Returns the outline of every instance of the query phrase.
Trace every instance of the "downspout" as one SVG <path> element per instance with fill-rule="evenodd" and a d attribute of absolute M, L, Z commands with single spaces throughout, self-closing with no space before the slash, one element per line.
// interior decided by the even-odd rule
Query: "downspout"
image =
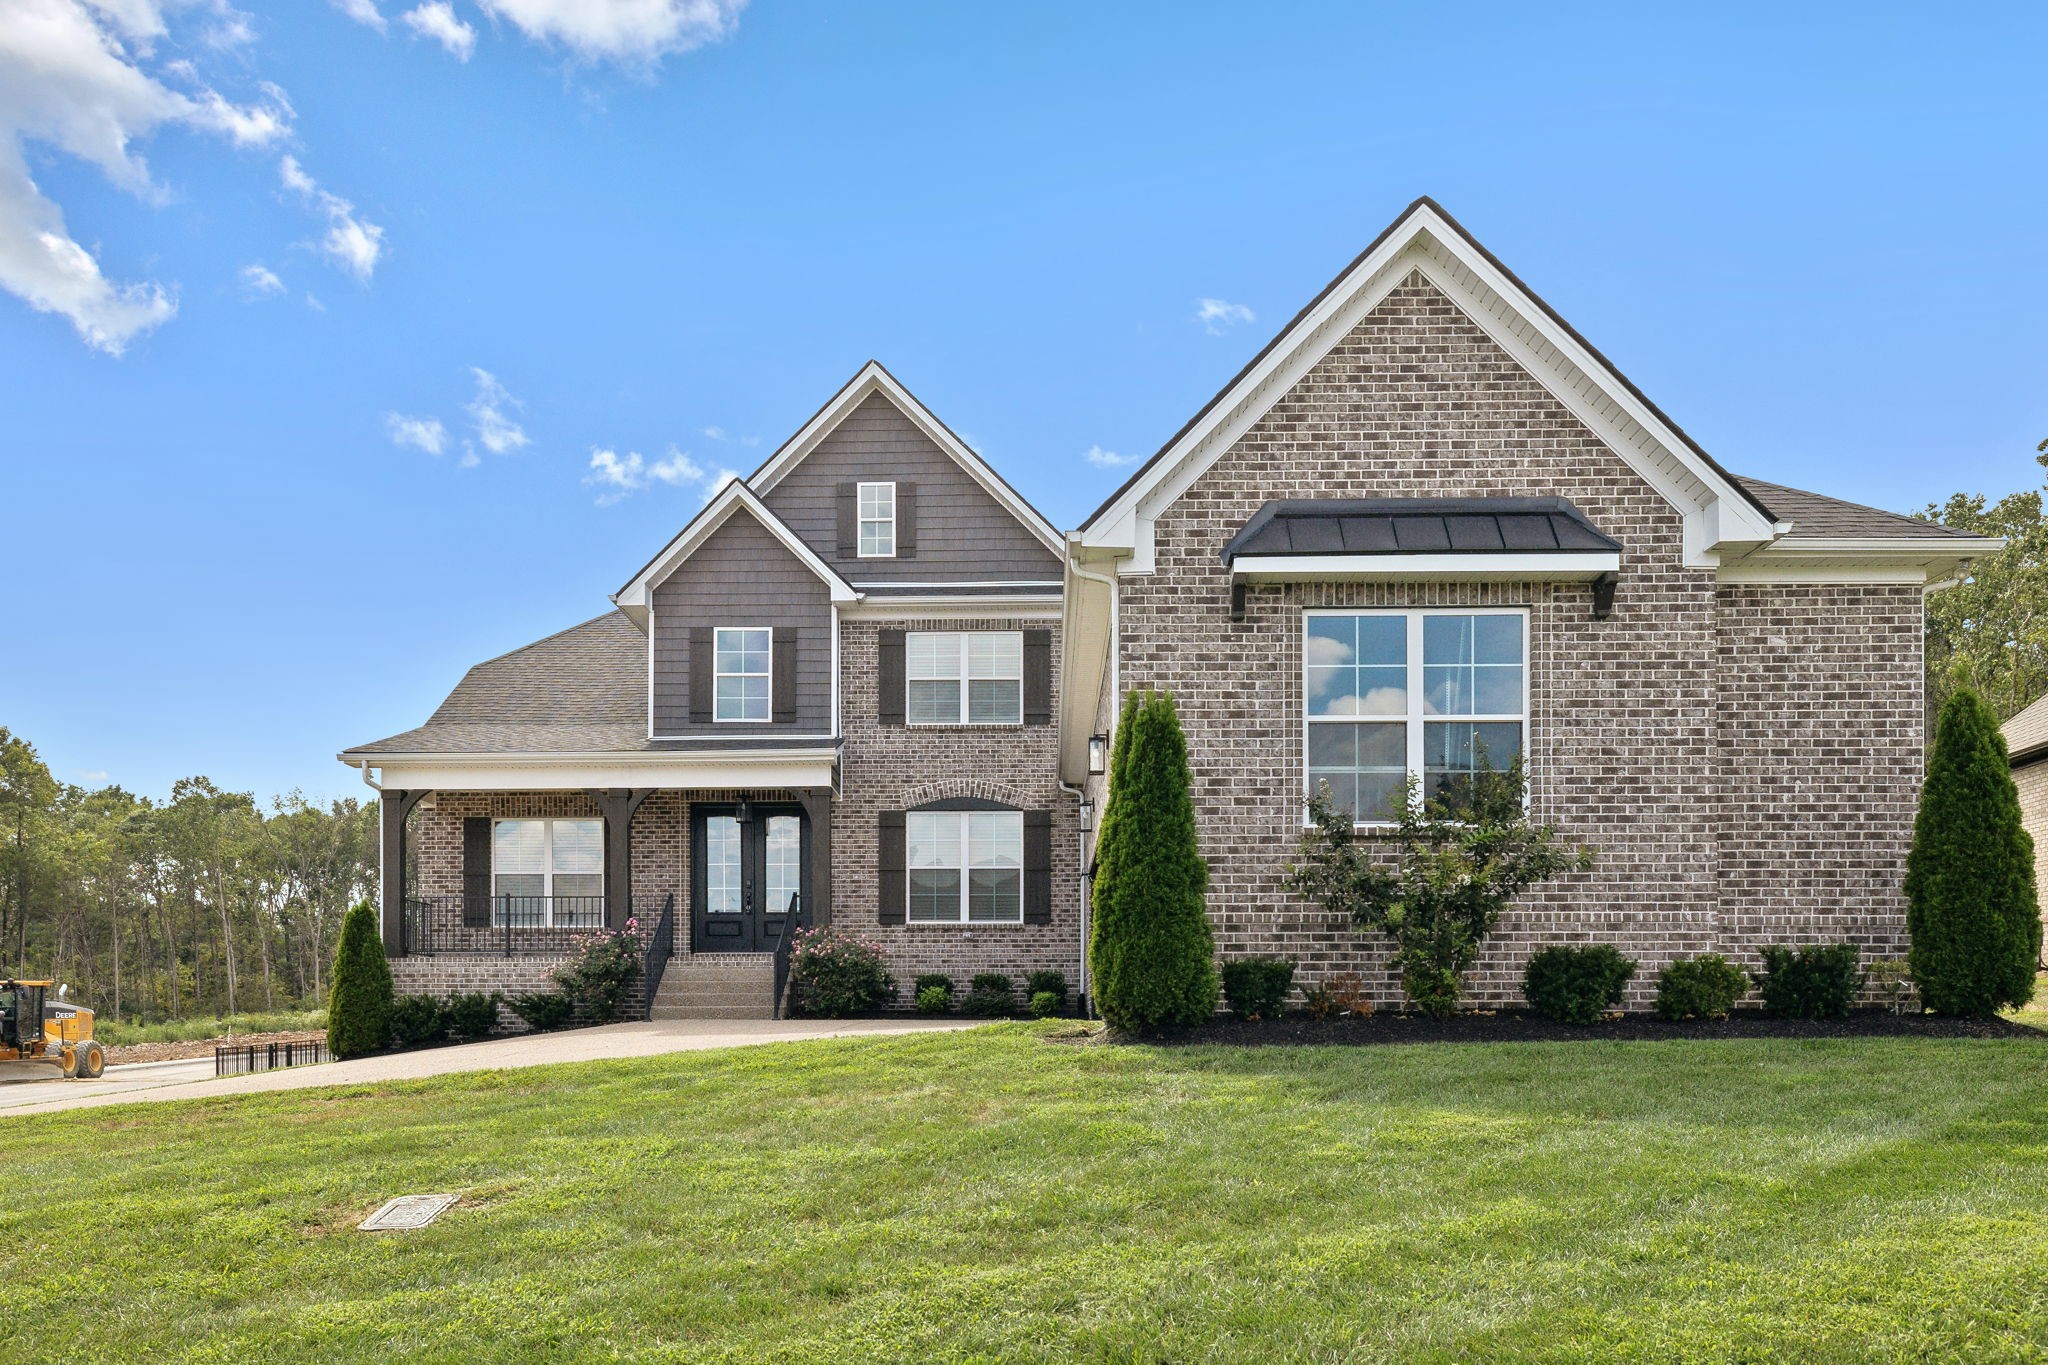
<path fill-rule="evenodd" d="M 1090 924 L 1092 879 L 1089 860 L 1088 832 L 1080 812 L 1087 803 L 1086 786 L 1076 787 L 1056 778 L 1060 790 L 1074 796 L 1077 802 L 1077 838 L 1079 862 L 1080 997 L 1085 1016 L 1092 1018 L 1094 1014 L 1090 986 L 1088 949 Z M 1078 577 L 1105 585 L 1109 590 L 1109 655 L 1110 693 L 1114 703 L 1118 675 L 1118 592 L 1115 578 L 1085 569 L 1074 560 L 1070 551 L 1067 567 Z M 1071 638 L 1068 604 L 1062 600 L 1062 642 Z M 1116 709 L 1113 703 L 1111 726 L 1115 723 Z"/>

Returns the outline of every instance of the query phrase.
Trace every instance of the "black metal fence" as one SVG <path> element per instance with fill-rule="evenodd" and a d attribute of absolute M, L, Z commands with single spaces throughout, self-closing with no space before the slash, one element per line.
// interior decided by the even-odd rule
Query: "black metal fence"
<path fill-rule="evenodd" d="M 264 1072 L 287 1067 L 327 1062 L 330 1058 L 323 1040 L 286 1040 L 239 1044 L 217 1044 L 215 1050 L 216 1077 Z"/>
<path fill-rule="evenodd" d="M 404 951 L 408 954 L 441 954 L 562 955 L 571 950 L 577 937 L 607 926 L 603 896 L 440 895 L 407 899 L 402 923 Z"/>

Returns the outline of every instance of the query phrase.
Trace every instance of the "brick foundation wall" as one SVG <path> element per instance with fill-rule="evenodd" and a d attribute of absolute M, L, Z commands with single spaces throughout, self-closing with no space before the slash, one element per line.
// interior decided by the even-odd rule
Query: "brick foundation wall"
<path fill-rule="evenodd" d="M 1892 952 L 1904 928 L 1897 883 L 1919 777 L 1918 588 L 1718 587 L 1713 569 L 1684 567 L 1679 513 L 1433 286 L 1412 275 L 1157 518 L 1154 573 L 1120 580 L 1121 686 L 1172 689 L 1185 724 L 1219 957 L 1271 952 L 1297 959 L 1304 984 L 1343 970 L 1361 973 L 1384 1005 L 1401 1002 L 1382 936 L 1361 934 L 1288 893 L 1283 882 L 1302 830 L 1302 610 L 1313 607 L 1521 606 L 1529 610 L 1531 815 L 1598 849 L 1595 869 L 1538 887 L 1512 908 L 1469 981 L 1475 1005 L 1520 1005 L 1520 974 L 1530 952 L 1548 943 L 1612 942 L 1642 963 L 1626 1004 L 1646 1007 L 1658 968 L 1671 958 L 1720 949 L 1750 963 L 1765 941 L 1850 938 Z M 1612 618 L 1594 621 L 1586 584 L 1269 584 L 1251 589 L 1245 622 L 1231 623 L 1221 546 L 1268 498 L 1425 496 L 1565 496 L 1625 547 Z M 1800 661 L 1774 671 L 1756 651 L 1783 649 Z"/>

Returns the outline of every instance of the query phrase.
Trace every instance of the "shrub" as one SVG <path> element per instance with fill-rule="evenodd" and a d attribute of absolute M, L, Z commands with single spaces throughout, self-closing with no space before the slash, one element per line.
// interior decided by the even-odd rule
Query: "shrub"
<path fill-rule="evenodd" d="M 1362 978 L 1355 972 L 1336 973 L 1324 983 L 1337 1013 L 1361 1017 L 1371 1016 L 1375 1009 Z"/>
<path fill-rule="evenodd" d="M 631 920 L 626 931 L 601 930 L 575 936 L 570 957 L 552 971 L 551 977 L 574 1004 L 581 1007 L 601 1023 L 615 1019 L 639 976 L 644 951 Z"/>
<path fill-rule="evenodd" d="M 1747 991 L 1751 983 L 1748 973 L 1721 954 L 1705 954 L 1689 960 L 1673 961 L 1659 972 L 1655 1011 L 1661 1018 L 1674 1021 L 1695 1018 L 1724 1018 Z"/>
<path fill-rule="evenodd" d="M 1911 944 L 1909 966 L 1923 1003 L 1940 1014 L 1985 1015 L 2032 999 L 2042 941 L 2031 838 L 2024 829 L 2005 745 L 1994 713 L 1971 688 L 1958 686 L 1942 709 L 1922 791 L 1905 878 Z"/>
<path fill-rule="evenodd" d="M 1029 972 L 1026 977 L 1026 996 L 1034 997 L 1043 993 L 1050 993 L 1056 996 L 1061 1009 L 1065 1007 L 1069 993 L 1068 982 L 1063 972 L 1055 969 L 1042 969 Z"/>
<path fill-rule="evenodd" d="M 886 970 L 879 946 L 845 931 L 827 927 L 796 929 L 792 936 L 790 987 L 797 1012 L 812 1017 L 842 1017 L 875 1011 L 896 994 L 896 983 Z"/>
<path fill-rule="evenodd" d="M 1913 1000 L 1915 989 L 1908 964 L 1903 958 L 1873 959 L 1866 968 L 1866 979 L 1882 1004 L 1896 1015 L 1906 1013 Z"/>
<path fill-rule="evenodd" d="M 544 991 L 512 996 L 506 1002 L 511 1010 L 534 1030 L 545 1031 L 561 1028 L 572 1021 L 576 1004 L 567 993 L 562 991 Z"/>
<path fill-rule="evenodd" d="M 926 990 L 936 988 L 945 993 L 949 1006 L 954 990 L 954 984 L 949 976 L 939 973 L 926 973 L 918 975 L 915 979 L 913 989 L 913 998 L 921 998 Z"/>
<path fill-rule="evenodd" d="M 1767 1010 L 1786 1017 L 1817 1019 L 1842 1017 L 1848 1013 L 1863 982 L 1858 945 L 1848 943 L 1801 947 L 1769 946 L 1762 949 L 1764 973 L 1759 984 Z"/>
<path fill-rule="evenodd" d="M 451 993 L 443 1010 L 449 1033 L 459 1041 L 475 1041 L 489 1036 L 498 1024 L 498 1007 L 502 997 L 496 993 Z"/>
<path fill-rule="evenodd" d="M 1411 777 L 1397 808 L 1392 867 L 1387 864 L 1382 840 L 1360 840 L 1350 812 L 1331 803 L 1326 783 L 1308 801 L 1312 828 L 1301 840 L 1302 861 L 1291 870 L 1290 884 L 1298 892 L 1360 927 L 1384 931 L 1394 942 L 1394 961 L 1410 999 L 1426 1015 L 1450 1014 L 1463 992 L 1463 979 L 1508 904 L 1525 889 L 1564 872 L 1584 870 L 1593 864 L 1590 850 L 1566 845 L 1552 825 L 1533 826 L 1526 816 L 1523 768 L 1518 755 L 1505 772 L 1484 768 L 1444 797 L 1422 801 L 1418 782 Z"/>
<path fill-rule="evenodd" d="M 952 1004 L 952 997 L 949 987 L 932 984 L 924 986 L 917 990 L 914 999 L 917 1012 L 928 1015 L 943 1015 L 950 1011 Z"/>
<path fill-rule="evenodd" d="M 1296 966 L 1292 961 L 1270 956 L 1255 956 L 1230 961 L 1224 964 L 1221 974 L 1222 989 L 1232 1014 L 1240 1020 L 1275 1019 L 1282 1015 Z"/>
<path fill-rule="evenodd" d="M 985 1017 L 1004 1017 L 1014 1012 L 1016 1002 L 1012 977 L 999 973 L 979 973 L 972 978 L 969 991 L 960 1006 L 963 1013 Z"/>
<path fill-rule="evenodd" d="M 1049 1018 L 1058 1015 L 1064 1007 L 1064 994 L 1049 990 L 1033 991 L 1029 999 L 1029 1009 L 1034 1018 Z"/>
<path fill-rule="evenodd" d="M 335 1059 L 366 1055 L 386 1048 L 392 1035 L 393 986 L 388 961 L 379 935 L 376 912 L 368 901 L 355 904 L 345 917 L 331 980 L 328 1019 L 328 1050 Z"/>
<path fill-rule="evenodd" d="M 1523 991 L 1530 1004 L 1546 1018 L 1573 1024 L 1593 1024 L 1606 1011 L 1620 1004 L 1626 985 L 1636 974 L 1637 964 L 1608 944 L 1577 947 L 1557 945 L 1543 948 L 1532 956 L 1525 971 Z"/>
<path fill-rule="evenodd" d="M 1207 866 L 1199 852 L 1185 741 L 1173 699 L 1167 693 L 1133 692 L 1126 698 L 1114 739 L 1108 796 L 1098 836 L 1090 950 L 1094 998 L 1104 1018 L 1116 1027 L 1140 1030 L 1190 1026 L 1207 1020 L 1216 1010 L 1218 987 L 1211 928 L 1206 913 Z"/>
<path fill-rule="evenodd" d="M 442 1003 L 429 995 L 402 996 L 394 1001 L 390 1016 L 392 1038 L 395 1046 L 402 1048 L 416 1047 L 437 1041 L 446 1035 L 448 1027 Z"/>
<path fill-rule="evenodd" d="M 1304 988 L 1304 1005 L 1307 1013 L 1313 1018 L 1324 1019 L 1332 1017 L 1338 1013 L 1334 993 L 1326 983 L 1318 983 Z"/>

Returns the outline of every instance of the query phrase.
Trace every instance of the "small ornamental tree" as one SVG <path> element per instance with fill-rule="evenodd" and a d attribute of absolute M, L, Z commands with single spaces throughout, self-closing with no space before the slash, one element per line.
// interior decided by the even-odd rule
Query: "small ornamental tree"
<path fill-rule="evenodd" d="M 383 945 L 379 936 L 376 912 L 368 901 L 355 904 L 345 916 L 331 980 L 328 1022 L 328 1050 L 337 1059 L 365 1055 L 386 1049 L 392 1039 L 393 981 Z"/>
<path fill-rule="evenodd" d="M 1959 684 L 1943 707 L 1923 787 L 1906 874 L 1911 975 L 1926 1006 L 1941 1014 L 1984 1015 L 2031 1000 L 2042 942 L 2031 838 L 2023 827 L 2006 748 L 1994 713 L 1971 687 Z"/>
<path fill-rule="evenodd" d="M 1141 1031 L 1196 1025 L 1215 1014 L 1219 986 L 1206 907 L 1207 865 L 1199 853 L 1185 741 L 1173 699 L 1167 693 L 1133 692 L 1126 699 L 1113 748 L 1108 797 L 1098 838 L 1090 946 L 1093 997 L 1104 1019 L 1116 1027 Z"/>
<path fill-rule="evenodd" d="M 1419 800 L 1419 784 L 1411 776 L 1390 839 L 1360 840 L 1350 810 L 1332 804 L 1326 783 L 1308 801 L 1312 828 L 1301 840 L 1302 861 L 1290 871 L 1293 889 L 1358 926 L 1385 932 L 1394 942 L 1394 962 L 1410 1000 L 1426 1015 L 1451 1014 L 1462 994 L 1463 978 L 1512 899 L 1527 888 L 1562 873 L 1590 868 L 1592 851 L 1564 843 L 1553 825 L 1532 826 L 1524 809 L 1525 784 L 1519 756 L 1504 772 L 1483 767 L 1446 799 Z"/>

